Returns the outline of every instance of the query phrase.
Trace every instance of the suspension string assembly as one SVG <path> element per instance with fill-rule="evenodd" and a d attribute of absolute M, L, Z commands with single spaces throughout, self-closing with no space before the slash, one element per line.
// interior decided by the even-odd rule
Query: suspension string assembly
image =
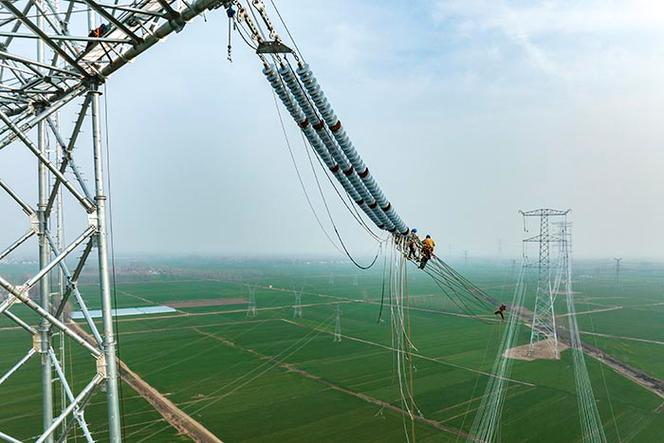
<path fill-rule="evenodd" d="M 284 44 L 268 15 L 263 0 L 252 0 L 251 5 L 257 12 L 268 32 L 270 41 L 263 37 L 257 24 L 243 5 L 238 1 L 231 2 L 237 10 L 237 20 L 248 28 L 249 35 L 256 45 L 256 51 L 264 66 L 264 74 L 282 102 L 315 150 L 342 186 L 360 208 L 378 228 L 394 233 L 404 235 L 410 231 L 386 197 L 359 155 L 324 94 L 309 66 L 303 62 L 300 55 Z M 298 66 L 294 72 L 286 56 L 292 56 Z M 268 58 L 272 58 L 272 63 L 268 63 Z"/>
<path fill-rule="evenodd" d="M 223 4 L 229 10 L 234 10 L 234 14 L 228 13 L 240 35 L 244 30 L 248 36 L 247 44 L 255 51 L 263 66 L 263 73 L 274 92 L 300 129 L 304 137 L 318 157 L 347 194 L 368 218 L 380 229 L 392 233 L 396 249 L 403 255 L 408 255 L 407 238 L 411 231 L 388 199 L 358 152 L 308 64 L 304 62 L 301 54 L 284 43 L 270 18 L 263 0 L 249 0 L 246 7 L 238 0 L 229 0 Z M 472 315 L 479 309 L 484 312 L 495 307 L 497 301 L 463 277 L 438 257 L 434 256 L 425 269 L 447 297 L 451 299 L 461 310 Z M 289 61 L 291 56 L 297 67 L 292 67 Z M 297 44 L 292 40 L 293 47 L 297 48 Z M 261 26 L 267 31 L 262 33 Z"/>

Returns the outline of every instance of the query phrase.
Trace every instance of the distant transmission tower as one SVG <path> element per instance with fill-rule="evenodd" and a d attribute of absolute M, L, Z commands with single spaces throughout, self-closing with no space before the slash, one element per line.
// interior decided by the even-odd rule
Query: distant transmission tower
<path fill-rule="evenodd" d="M 330 285 L 334 285 L 335 282 L 334 275 L 333 273 L 330 273 L 328 279 L 328 284 Z"/>
<path fill-rule="evenodd" d="M 603 443 L 607 442 L 584 357 L 584 347 L 580 337 L 575 308 L 572 273 L 571 223 L 567 223 L 566 216 L 569 211 L 558 211 L 547 209 L 541 209 L 523 214 L 540 217 L 540 235 L 524 240 L 523 265 L 514 294 L 513 306 L 518 307 L 523 305 L 523 298 L 527 288 L 527 282 L 524 278 L 524 272 L 530 267 L 527 253 L 528 245 L 535 241 L 539 247 L 543 243 L 556 243 L 557 247 L 548 251 L 553 255 L 555 266 L 555 278 L 544 282 L 538 281 L 539 285 L 548 287 L 547 298 L 559 292 L 564 299 L 567 309 L 568 330 L 560 339 L 570 345 L 569 354 L 572 362 L 581 432 L 581 438 L 576 440 L 586 443 Z M 527 312 L 511 309 L 514 313 L 505 331 L 493 369 L 494 376 L 487 386 L 471 429 L 471 437 L 466 441 L 498 442 L 500 438 L 502 419 L 508 386 L 505 380 L 509 379 L 511 370 L 510 358 L 505 355 L 518 341 L 519 317 L 526 318 Z M 536 266 L 538 271 L 547 269 L 542 264 L 551 259 L 544 250 Z M 548 234 L 549 223 L 547 218 L 552 216 L 561 216 L 563 221 L 552 223 L 554 233 Z M 550 358 L 550 355 L 535 355 L 534 357 Z M 540 249 L 547 249 L 544 244 Z"/>
<path fill-rule="evenodd" d="M 255 317 L 256 315 L 256 299 L 255 295 L 256 291 L 256 286 L 252 285 L 248 286 L 249 296 L 247 308 L 247 317 Z"/>
<path fill-rule="evenodd" d="M 334 342 L 341 342 L 341 308 L 340 304 L 337 304 L 336 309 L 336 318 L 335 327 L 334 338 Z"/>
<path fill-rule="evenodd" d="M 467 265 L 468 261 L 468 250 L 464 250 L 464 265 Z"/>
<path fill-rule="evenodd" d="M 295 297 L 295 301 L 293 307 L 293 318 L 302 318 L 303 314 L 302 309 L 302 303 L 301 299 L 302 291 L 294 291 Z"/>
<path fill-rule="evenodd" d="M 547 346 L 557 360 L 560 356 L 558 346 L 558 338 L 555 319 L 554 304 L 558 289 L 556 285 L 556 275 L 552 274 L 551 259 L 551 243 L 559 243 L 563 240 L 559 234 L 551 235 L 550 217 L 562 217 L 562 223 L 566 223 L 569 210 L 541 209 L 527 211 L 518 211 L 524 216 L 524 229 L 528 217 L 539 217 L 539 234 L 524 240 L 524 244 L 533 243 L 538 244 L 538 259 L 535 265 L 537 269 L 537 283 L 536 296 L 531 329 L 529 353 L 532 356 L 534 344 L 546 340 Z"/>
<path fill-rule="evenodd" d="M 623 258 L 615 258 L 612 260 L 615 260 L 616 264 L 615 273 L 616 271 L 616 283 L 619 283 L 620 279 L 620 267 L 622 259 Z"/>

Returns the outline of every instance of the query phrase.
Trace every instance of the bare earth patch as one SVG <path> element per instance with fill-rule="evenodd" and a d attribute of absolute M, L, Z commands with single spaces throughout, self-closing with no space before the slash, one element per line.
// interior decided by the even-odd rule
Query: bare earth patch
<path fill-rule="evenodd" d="M 533 345 L 532 351 L 529 355 L 530 345 L 528 344 L 511 348 L 505 351 L 503 355 L 504 357 L 513 359 L 531 361 L 541 359 L 557 359 L 554 351 L 552 339 L 548 339 L 537 342 Z M 570 347 L 559 341 L 558 346 L 559 352 L 562 352 Z"/>
<path fill-rule="evenodd" d="M 243 298 L 219 298 L 215 299 L 205 299 L 185 300 L 173 301 L 164 304 L 166 305 L 175 308 L 201 307 L 214 306 L 237 305 L 242 305 L 247 304 L 247 300 Z"/>

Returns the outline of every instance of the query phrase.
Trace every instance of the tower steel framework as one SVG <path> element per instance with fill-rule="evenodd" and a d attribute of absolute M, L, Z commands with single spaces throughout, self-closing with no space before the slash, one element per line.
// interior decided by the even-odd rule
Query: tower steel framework
<path fill-rule="evenodd" d="M 539 234 L 523 240 L 524 246 L 524 258 L 527 258 L 527 247 L 530 242 L 538 245 L 538 261 L 527 265 L 537 267 L 537 283 L 531 330 L 529 353 L 533 353 L 533 346 L 538 342 L 545 340 L 555 358 L 559 358 L 558 339 L 555 315 L 554 304 L 558 289 L 556 283 L 556 276 L 552 271 L 551 261 L 552 257 L 552 244 L 560 244 L 563 240 L 559 232 L 552 232 L 550 217 L 559 218 L 563 222 L 567 222 L 567 215 L 571 210 L 541 209 L 526 211 L 519 211 L 524 218 L 524 229 L 526 225 L 526 217 L 539 217 Z"/>
<path fill-rule="evenodd" d="M 185 24 L 206 10 L 220 6 L 220 0 L 196 0 L 191 3 L 171 0 L 137 0 L 120 4 L 93 0 L 0 0 L 0 149 L 27 149 L 37 160 L 38 201 L 34 206 L 14 187 L 0 177 L 0 187 L 26 216 L 27 231 L 0 253 L 0 260 L 10 258 L 33 238 L 37 239 L 39 263 L 38 271 L 26 281 L 15 283 L 0 274 L 0 312 L 29 335 L 26 354 L 11 367 L 0 369 L 0 399 L 2 395 L 2 384 L 36 355 L 41 358 L 41 379 L 43 428 L 36 442 L 63 441 L 76 424 L 88 441 L 94 441 L 88 430 L 83 411 L 92 395 L 103 386 L 107 394 L 109 441 L 121 442 L 116 346 L 112 320 L 107 211 L 107 197 L 100 102 L 103 85 L 110 76 L 174 31 L 181 31 Z M 75 392 L 67 377 L 62 359 L 64 336 L 89 353 L 94 375 L 80 392 Z M 101 331 L 93 322 L 77 284 L 85 265 L 94 254 L 97 258 L 99 293 L 102 308 Z M 62 225 L 62 200 L 73 202 L 83 216 L 75 239 L 65 243 Z M 84 316 L 88 331 L 67 322 L 67 302 L 74 300 Z M 93 184 L 89 186 L 76 159 L 91 154 Z M 35 326 L 22 310 L 11 309 L 21 303 L 38 315 L 39 324 Z M 60 115 L 75 115 L 71 127 L 61 124 Z M 15 442 L 19 440 L 0 430 L 0 440 Z M 58 381 L 60 401 L 55 402 L 54 384 Z M 91 129 L 91 137 L 86 141 L 81 135 L 84 129 Z"/>

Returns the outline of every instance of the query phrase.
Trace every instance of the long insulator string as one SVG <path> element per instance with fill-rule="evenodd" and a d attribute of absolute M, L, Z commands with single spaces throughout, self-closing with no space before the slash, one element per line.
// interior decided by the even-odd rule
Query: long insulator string
<path fill-rule="evenodd" d="M 303 134 L 320 158 L 342 186 L 351 199 L 355 201 L 374 223 L 380 227 L 382 223 L 368 206 L 365 200 L 360 195 L 353 184 L 349 181 L 349 177 L 341 171 L 347 168 L 337 162 L 337 158 L 332 155 L 318 133 L 313 128 L 311 121 L 318 119 L 313 110 L 304 99 L 302 90 L 293 81 L 288 87 L 282 75 L 275 70 L 274 66 L 270 65 L 265 68 L 263 72 L 286 108 L 302 130 Z M 298 93 L 299 101 L 290 91 Z M 294 80 L 295 78 L 292 74 L 289 79 Z M 307 108 L 302 109 L 300 102 Z"/>
<path fill-rule="evenodd" d="M 345 253 L 355 266 L 364 270 L 370 269 L 376 262 L 382 250 L 382 243 L 379 243 L 379 247 L 373 259 L 368 266 L 362 265 L 358 263 L 348 250 L 338 230 L 335 222 L 332 216 L 326 199 L 309 152 L 307 149 L 307 154 L 312 171 L 322 200 L 328 216 L 339 241 Z"/>
<path fill-rule="evenodd" d="M 333 240 L 325 228 L 317 212 L 314 207 L 307 190 L 296 162 L 292 148 L 287 134 L 283 120 L 277 101 L 276 96 L 273 91 L 273 96 L 275 107 L 281 127 L 289 153 L 293 166 L 296 172 L 297 177 L 304 194 L 307 202 L 319 226 L 332 245 L 341 253 L 343 252 Z"/>
<path fill-rule="evenodd" d="M 332 216 L 313 164 L 309 155 L 308 149 L 307 154 L 309 157 L 309 161 L 325 208 L 335 233 L 345 254 L 355 266 L 363 270 L 370 269 L 376 262 L 381 253 L 382 247 L 380 243 L 376 254 L 368 265 L 362 265 L 351 255 L 342 237 L 339 232 L 335 222 Z M 341 252 L 335 243 L 331 238 L 325 229 L 313 206 L 303 181 L 293 153 L 291 144 L 286 131 L 285 126 L 277 100 L 276 95 L 273 90 L 273 97 L 277 114 L 290 156 L 301 186 L 305 194 L 306 199 L 319 225 L 332 244 Z"/>
<path fill-rule="evenodd" d="M 386 239 L 383 239 L 370 228 L 362 218 L 359 212 L 355 206 L 349 204 L 337 188 L 324 165 L 323 165 L 322 161 L 318 155 L 314 155 L 328 180 L 338 196 L 346 208 L 354 218 L 372 237 L 378 241 L 383 241 Z M 312 148 L 306 139 L 302 133 L 303 137 L 303 141 L 307 147 Z"/>
<path fill-rule="evenodd" d="M 383 210 L 360 177 L 347 157 L 331 133 L 315 104 L 307 93 L 305 87 L 288 60 L 286 58 L 285 63 L 279 71 L 289 88 L 311 122 L 317 125 L 317 132 L 341 169 L 347 177 L 361 197 L 361 199 L 369 208 L 369 213 L 373 213 L 381 222 L 374 221 L 378 227 L 392 232 L 395 228 L 394 224 Z"/>

